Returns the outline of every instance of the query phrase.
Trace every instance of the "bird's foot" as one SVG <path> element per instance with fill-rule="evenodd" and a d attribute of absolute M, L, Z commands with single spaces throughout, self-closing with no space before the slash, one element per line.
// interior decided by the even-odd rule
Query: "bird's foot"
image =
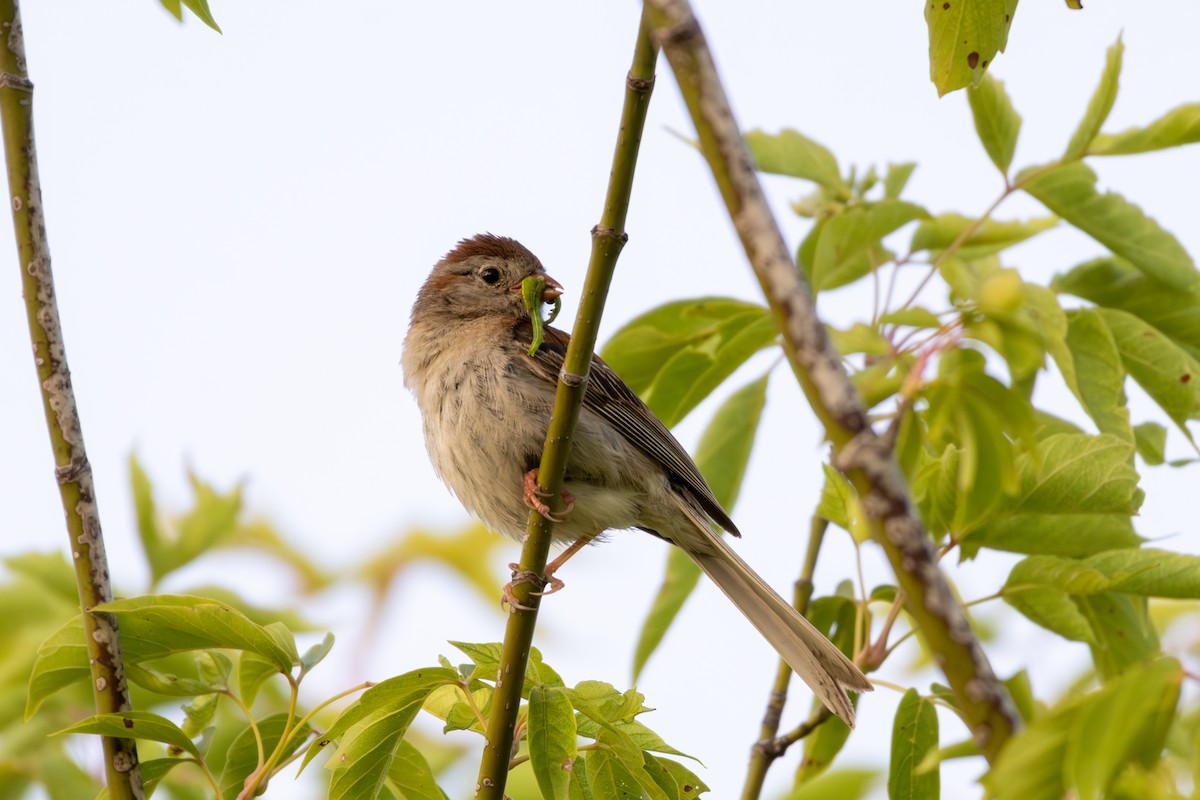
<path fill-rule="evenodd" d="M 550 507 L 541 499 L 551 495 L 542 490 L 537 483 L 539 469 L 535 468 L 524 474 L 523 487 L 523 496 L 526 504 L 546 519 L 554 523 L 562 522 L 564 517 L 572 511 L 574 506 L 574 497 L 570 492 L 564 489 L 559 492 L 564 506 L 563 511 L 557 516 L 552 515 Z"/>
<path fill-rule="evenodd" d="M 545 581 L 543 589 L 531 593 L 543 597 L 557 592 L 564 588 L 565 584 L 562 580 L 555 577 L 552 572 L 547 572 L 543 577 Z M 545 588 L 547 586 L 550 588 Z"/>
<path fill-rule="evenodd" d="M 534 611 L 535 607 L 524 605 L 516 597 L 513 591 L 513 587 L 518 584 L 532 584 L 538 586 L 539 590 L 530 593 L 541 596 L 544 592 L 540 591 L 547 585 L 548 579 L 530 570 L 522 570 L 518 563 L 509 563 L 512 574 L 512 580 L 504 586 L 501 601 L 501 607 L 525 611 Z M 550 593 L 558 590 L 553 588 Z M 561 581 L 556 581 L 561 587 Z M 555 581 L 550 581 L 552 586 Z"/>

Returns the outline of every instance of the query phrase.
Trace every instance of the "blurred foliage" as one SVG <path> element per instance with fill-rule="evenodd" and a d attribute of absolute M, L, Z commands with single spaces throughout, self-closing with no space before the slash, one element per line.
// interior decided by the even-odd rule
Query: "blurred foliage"
<path fill-rule="evenodd" d="M 40 786 L 51 798 L 85 798 L 104 793 L 96 777 L 77 762 L 68 734 L 136 734 L 147 790 L 172 798 L 236 797 L 248 776 L 261 770 L 263 786 L 336 717 L 335 697 L 305 708 L 297 703 L 302 682 L 334 646 L 332 633 L 301 654 L 292 633 L 315 630 L 297 610 L 300 601 L 278 608 L 258 608 L 224 586 L 190 586 L 171 594 L 161 594 L 160 583 L 178 583 L 178 571 L 201 561 L 218 562 L 236 550 L 257 552 L 271 570 L 292 580 L 295 600 L 317 600 L 322 593 L 365 584 L 372 590 L 370 621 L 378 618 L 389 588 L 413 565 L 439 563 L 491 601 L 498 594 L 491 555 L 502 540 L 474 524 L 447 536 L 419 529 L 397 537 L 395 545 L 339 572 L 318 566 L 265 519 L 245 519 L 240 488 L 221 491 L 192 474 L 193 506 L 180 514 L 161 514 L 150 481 L 135 457 L 129 463 L 140 543 L 150 571 L 149 593 L 117 600 L 105 606 L 118 620 L 135 712 L 93 716 L 87 659 L 72 568 L 61 554 L 25 553 L 5 559 L 6 575 L 0 585 L 0 602 L 13 617 L 0 646 L 0 686 L 6 687 L 0 709 L 0 798 L 18 798 Z M 389 769 L 385 785 L 399 787 L 393 797 L 443 797 L 438 794 L 413 794 L 409 786 L 436 787 L 435 776 L 455 765 L 466 752 L 462 745 L 425 738 L 413 731 Z"/>
<path fill-rule="evenodd" d="M 1109 49 L 1097 90 L 1059 159 L 1011 172 L 1023 120 L 988 66 L 1006 44 L 1017 0 L 967 2 L 927 3 L 931 77 L 941 94 L 964 86 L 982 151 L 1000 173 L 1005 189 L 984 215 L 932 210 L 904 195 L 915 163 L 843 170 L 832 150 L 797 131 L 746 134 L 760 169 L 814 184 L 792 207 L 812 222 L 795 258 L 815 292 L 871 288 L 861 318 L 827 330 L 876 422 L 887 431 L 933 543 L 961 559 L 990 558 L 997 550 L 1020 555 L 1001 586 L 973 603 L 999 599 L 1047 631 L 1088 647 L 1093 665 L 1059 698 L 1037 698 L 1023 669 L 1005 681 L 1026 725 L 981 779 L 989 798 L 1183 798 L 1200 783 L 1200 710 L 1181 660 L 1199 653 L 1200 556 L 1145 546 L 1133 523 L 1143 500 L 1139 468 L 1194 464 L 1193 422 L 1200 417 L 1200 272 L 1177 238 L 1122 195 L 1102 190 L 1088 159 L 1145 153 L 1200 142 L 1200 103 L 1173 108 L 1146 126 L 1105 134 L 1125 53 L 1120 40 Z M 267 521 L 244 519 L 240 488 L 222 492 L 192 475 L 193 506 L 180 515 L 162 514 L 145 471 L 130 459 L 138 532 L 151 577 L 143 592 L 105 605 L 119 620 L 135 711 L 90 716 L 87 662 L 71 568 L 60 554 L 27 553 L 7 559 L 0 600 L 9 621 L 0 654 L 0 800 L 40 790 L 53 799 L 105 796 L 68 741 L 73 734 L 136 736 L 148 791 L 181 798 L 255 796 L 296 761 L 302 769 L 325 750 L 329 798 L 445 798 L 437 780 L 465 751 L 409 729 L 422 711 L 452 730 L 482 735 L 498 675 L 500 645 L 452 643 L 465 655 L 310 703 L 300 687 L 335 645 L 332 633 L 301 653 L 293 633 L 313 629 L 293 608 L 254 608 L 229 588 L 189 586 L 162 591 L 184 568 L 233 548 L 253 550 L 288 574 L 304 599 L 347 585 L 369 585 L 374 623 L 390 589 L 410 570 L 435 564 L 460 577 L 488 602 L 495 596 L 490 559 L 500 540 L 475 525 L 449 537 L 416 529 L 342 573 L 314 564 Z M 675 750 L 640 720 L 649 710 L 641 693 L 586 679 L 569 686 L 534 650 L 524 682 L 510 794 L 521 799 L 693 798 L 708 790 Z M 681 421 L 756 354 L 778 346 L 773 320 L 761 304 L 708 296 L 646 311 L 614 336 L 603 356 L 669 425 Z M 942 761 L 979 756 L 970 740 L 943 744 L 937 706 L 956 714 L 954 694 L 936 683 L 924 692 L 908 687 L 895 716 L 886 784 L 889 797 L 937 798 Z M 914 636 L 895 587 L 846 583 L 808 604 L 810 620 L 848 654 L 868 651 L 877 665 Z M 726 508 L 736 501 L 766 406 L 769 372 L 730 394 L 717 410 L 700 444 L 696 460 Z M 882 782 L 879 772 L 834 763 L 852 732 L 838 721 L 816 720 L 805 740 L 790 799 L 861 798 Z M 674 552 L 634 653 L 635 673 L 644 669 L 698 581 L 695 565 Z M 1046 285 L 1026 279 L 1016 247 L 1068 225 L 1092 238 L 1104 254 L 1078 265 L 1064 264 Z M 869 540 L 862 497 L 830 466 L 815 517 L 847 530 L 858 547 Z M 1051 370 L 1067 385 L 1079 410 L 1037 408 L 1036 383 Z M 1020 191 L 1039 201 L 1050 213 L 1028 219 L 995 219 L 1002 201 Z M 1132 379 L 1172 424 L 1132 420 L 1125 390 Z M 219 32 L 206 0 L 161 0 L 178 20 L 185 8 Z M 924 274 L 907 300 L 895 297 L 901 270 Z"/>

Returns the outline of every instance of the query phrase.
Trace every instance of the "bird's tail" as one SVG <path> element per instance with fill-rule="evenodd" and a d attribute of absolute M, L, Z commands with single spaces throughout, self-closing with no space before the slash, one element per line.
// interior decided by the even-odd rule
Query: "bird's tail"
<path fill-rule="evenodd" d="M 704 547 L 690 547 L 681 542 L 684 550 L 760 632 L 798 676 L 808 685 L 825 706 L 853 728 L 855 712 L 846 691 L 869 692 L 874 688 L 858 667 L 754 572 L 719 535 L 706 527 L 708 534 Z"/>

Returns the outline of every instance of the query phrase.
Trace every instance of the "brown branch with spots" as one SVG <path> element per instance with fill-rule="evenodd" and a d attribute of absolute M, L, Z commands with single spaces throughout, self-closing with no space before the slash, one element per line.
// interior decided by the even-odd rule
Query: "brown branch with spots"
<path fill-rule="evenodd" d="M 882 547 L 908 600 L 907 609 L 955 693 L 961 712 L 983 754 L 992 762 L 1015 729 L 1017 718 L 1004 686 L 997 678 L 937 563 L 930 539 L 916 515 L 903 477 L 888 446 L 869 425 L 866 411 L 818 317 L 811 292 L 794 261 L 768 205 L 699 24 L 687 0 L 646 0 L 658 41 L 669 60 L 697 130 L 700 145 L 783 338 L 785 352 L 795 374 L 834 448 L 833 464 L 854 484 L 870 517 L 875 539 Z"/>
<path fill-rule="evenodd" d="M 33 84 L 28 77 L 18 0 L 0 0 L 0 27 L 5 45 L 0 48 L 0 111 L 19 264 L 36 369 L 55 461 L 55 473 L 66 518 L 81 605 L 96 708 L 101 713 L 127 711 L 130 705 L 116 620 L 111 614 L 92 613 L 89 609 L 113 599 L 91 472 L 70 377 L 55 294 L 41 195 L 32 122 Z M 119 800 L 144 797 L 134 740 L 102 737 L 109 798 Z"/>

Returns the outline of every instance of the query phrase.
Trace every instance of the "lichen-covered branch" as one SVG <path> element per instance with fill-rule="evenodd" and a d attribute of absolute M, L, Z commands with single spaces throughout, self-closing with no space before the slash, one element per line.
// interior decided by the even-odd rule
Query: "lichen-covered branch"
<path fill-rule="evenodd" d="M 643 12 L 632 66 L 626 81 L 626 93 L 607 194 L 600 223 L 592 230 L 593 244 L 581 300 L 557 389 L 553 413 L 538 474 L 540 489 L 558 501 L 599 328 L 599 323 L 617 259 L 626 239 L 624 227 L 643 127 L 654 81 L 654 67 L 659 52 L 650 35 L 648 20 Z M 511 608 L 476 790 L 479 800 L 502 800 L 509 769 L 524 675 L 531 646 L 540 598 L 535 583 L 514 581 L 513 593 L 520 607 Z M 532 511 L 519 567 L 520 574 L 540 576 L 546 567 L 553 523 Z"/>
<path fill-rule="evenodd" d="M 34 357 L 55 461 L 55 474 L 65 512 L 89 652 L 93 692 L 99 713 L 129 710 L 130 706 L 116 622 L 112 615 L 92 613 L 89 609 L 112 599 L 108 567 L 103 544 L 91 470 L 87 458 L 69 372 L 55 295 L 41 199 L 32 123 L 33 83 L 29 80 L 17 0 L 0 0 L 0 19 L 5 45 L 0 48 L 0 120 L 3 124 L 5 155 L 20 269 Z M 102 738 L 109 797 L 118 800 L 144 797 L 133 739 Z"/>
<path fill-rule="evenodd" d="M 954 691 L 959 706 L 980 750 L 992 761 L 1016 726 L 1016 716 L 1002 683 L 996 678 L 961 608 L 937 566 L 930 540 L 914 512 L 907 488 L 889 447 L 869 426 L 866 411 L 816 313 L 812 295 L 794 262 L 766 200 L 699 24 L 687 0 L 646 0 L 658 40 L 669 60 L 697 130 L 701 148 L 783 336 L 786 357 L 834 448 L 834 463 L 854 484 L 873 523 L 873 530 L 909 600 L 907 608 Z"/>

